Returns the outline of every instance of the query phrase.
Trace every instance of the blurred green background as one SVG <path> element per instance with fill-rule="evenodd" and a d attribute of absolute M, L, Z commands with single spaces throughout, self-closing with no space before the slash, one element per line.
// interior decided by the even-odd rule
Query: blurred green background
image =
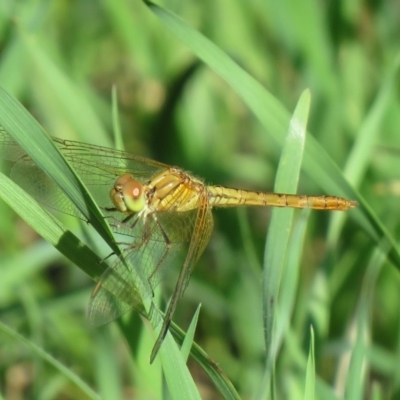
<path fill-rule="evenodd" d="M 0 85 L 21 101 L 51 136 L 114 147 L 111 108 L 111 86 L 117 87 L 120 122 L 126 150 L 184 168 L 209 183 L 271 192 L 281 149 L 232 89 L 162 25 L 142 1 L 4 1 L 0 1 Z M 399 236 L 398 211 L 400 157 L 399 133 L 400 115 L 397 73 L 400 37 L 400 4 L 394 1 L 316 1 L 205 0 L 201 2 L 172 0 L 160 2 L 210 39 L 256 79 L 291 112 L 305 87 L 312 91 L 312 104 L 308 129 L 348 177 L 396 240 Z M 312 212 L 309 218 L 299 285 L 295 290 L 296 302 L 290 328 L 280 351 L 275 376 L 277 398 L 302 398 L 310 323 L 314 326 L 316 341 L 317 398 L 400 398 L 399 309 L 400 281 L 398 272 L 356 223 L 348 219 L 336 238 L 330 213 Z M 40 238 L 4 204 L 0 202 L 0 320 L 49 352 L 106 398 L 157 398 L 153 385 L 161 379 L 147 363 L 154 336 L 138 321 L 138 354 L 132 359 L 115 324 L 96 331 L 87 324 L 84 312 L 94 283 Z M 215 211 L 216 229 L 173 320 L 185 330 L 198 303 L 203 304 L 195 339 L 224 370 L 243 398 L 254 398 L 261 392 L 265 352 L 263 341 L 261 275 L 263 250 L 271 209 Z M 68 379 L 21 344 L 0 332 L 0 389 L 6 399 L 67 399 L 86 398 Z M 191 372 L 204 399 L 220 398 L 215 389 L 198 365 L 189 361 Z M 72 229 L 86 239 L 102 257 L 108 254 L 99 241 L 74 219 L 60 216 Z M 303 173 L 298 193 L 326 194 L 311 179 Z M 350 358 L 357 345 L 362 359 Z M 174 281 L 163 285 L 169 294 Z M 366 322 L 360 334 L 360 314 Z"/>

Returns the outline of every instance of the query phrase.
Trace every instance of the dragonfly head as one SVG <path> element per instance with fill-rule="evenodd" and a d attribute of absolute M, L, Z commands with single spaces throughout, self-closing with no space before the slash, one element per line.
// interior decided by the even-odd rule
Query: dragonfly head
<path fill-rule="evenodd" d="M 124 213 L 136 213 L 140 211 L 144 208 L 146 203 L 144 189 L 142 184 L 138 181 L 134 179 L 132 175 L 128 174 L 124 174 L 117 178 L 113 187 L 110 192 L 110 196 L 113 203 L 117 210 Z"/>

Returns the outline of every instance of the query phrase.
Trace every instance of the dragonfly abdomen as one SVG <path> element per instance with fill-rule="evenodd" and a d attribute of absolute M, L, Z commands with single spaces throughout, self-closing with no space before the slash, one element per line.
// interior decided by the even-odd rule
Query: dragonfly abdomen
<path fill-rule="evenodd" d="M 343 211 L 357 206 L 357 202 L 334 196 L 317 196 L 297 195 L 249 191 L 238 189 L 227 188 L 220 186 L 209 186 L 208 191 L 209 201 L 210 205 L 218 207 L 242 206 L 271 206 L 280 207 L 303 208 L 309 208 L 323 210 L 339 210 Z"/>

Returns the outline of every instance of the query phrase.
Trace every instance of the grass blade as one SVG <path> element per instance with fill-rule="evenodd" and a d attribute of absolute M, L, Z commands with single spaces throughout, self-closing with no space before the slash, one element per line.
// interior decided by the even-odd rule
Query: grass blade
<path fill-rule="evenodd" d="M 290 209 L 273 209 L 267 239 L 264 260 L 264 316 L 265 342 L 269 363 L 273 360 L 277 351 L 276 347 L 277 343 L 273 343 L 273 338 L 274 322 L 279 290 L 287 253 L 287 247 L 292 224 L 294 210 Z M 279 193 L 295 193 L 297 188 L 305 139 L 308 114 L 310 103 L 310 91 L 305 91 L 300 98 L 298 104 L 291 120 L 286 144 L 283 150 L 276 178 L 275 191 Z"/>
<path fill-rule="evenodd" d="M 258 82 L 239 66 L 224 52 L 200 33 L 192 28 L 174 14 L 149 1 L 144 1 L 164 25 L 193 52 L 229 84 L 257 117 L 263 125 L 270 136 L 280 144 L 284 143 L 286 129 L 290 116 L 287 110 Z M 338 195 L 359 201 L 361 207 L 349 213 L 375 242 L 379 242 L 382 236 L 386 237 L 391 246 L 389 256 L 396 267 L 400 270 L 400 251 L 393 237 L 374 213 L 359 193 L 349 185 L 343 174 L 324 148 L 323 149 L 312 136 L 308 135 L 307 144 L 305 148 L 303 167 L 308 174 L 326 193 Z"/>

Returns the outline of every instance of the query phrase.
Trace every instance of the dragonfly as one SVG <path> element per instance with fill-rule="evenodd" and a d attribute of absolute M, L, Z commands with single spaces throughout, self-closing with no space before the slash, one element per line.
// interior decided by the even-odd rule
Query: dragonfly
<path fill-rule="evenodd" d="M 144 315 L 142 299 L 138 294 L 153 295 L 155 289 L 166 273 L 178 264 L 180 269 L 174 289 L 165 312 L 161 328 L 150 358 L 152 363 L 168 331 L 175 310 L 187 287 L 193 270 L 210 239 L 213 228 L 213 218 L 212 211 L 214 207 L 255 206 L 267 206 L 346 211 L 357 206 L 358 202 L 335 196 L 313 196 L 259 192 L 218 186 L 207 185 L 200 179 L 180 168 L 114 149 L 52 137 L 54 143 L 79 176 L 108 220 L 114 233 L 125 236 L 123 253 L 103 273 L 92 292 L 87 313 L 91 325 L 99 326 L 114 320 L 131 310 L 135 310 Z M 79 218 L 85 219 L 54 181 L 49 178 L 11 137 L 0 126 L 0 157 L 12 161 L 11 178 L 36 199 L 48 207 Z"/>

